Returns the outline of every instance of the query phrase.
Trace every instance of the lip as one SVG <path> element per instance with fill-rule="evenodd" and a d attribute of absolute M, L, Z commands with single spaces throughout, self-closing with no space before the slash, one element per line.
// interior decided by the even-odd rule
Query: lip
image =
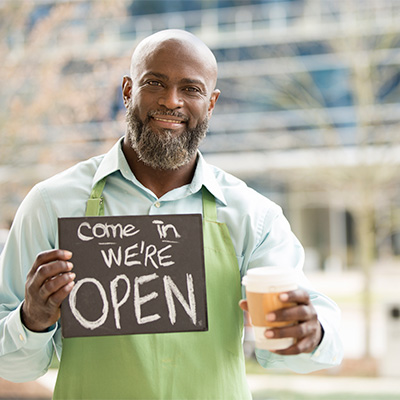
<path fill-rule="evenodd" d="M 175 129 L 182 128 L 182 126 L 187 122 L 177 117 L 165 115 L 159 116 L 156 115 L 151 117 L 152 120 L 157 126 L 168 129 Z"/>

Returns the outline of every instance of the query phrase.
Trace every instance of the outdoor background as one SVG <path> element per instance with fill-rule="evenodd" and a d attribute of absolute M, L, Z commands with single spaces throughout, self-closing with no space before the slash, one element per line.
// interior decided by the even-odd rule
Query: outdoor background
<path fill-rule="evenodd" d="M 1 0 L 0 10 L 0 251 L 18 205 L 34 184 L 84 159 L 107 151 L 124 132 L 124 111 L 120 88 L 123 75 L 128 74 L 131 53 L 140 39 L 160 29 L 171 28 L 187 29 L 205 41 L 214 52 L 219 63 L 218 87 L 222 92 L 212 119 L 208 136 L 201 149 L 208 161 L 243 179 L 251 186 L 281 205 L 295 232 L 306 249 L 305 271 L 315 287 L 332 297 L 342 309 L 342 337 L 345 349 L 345 359 L 341 367 L 304 376 L 280 371 L 263 371 L 253 360 L 251 333 L 246 336 L 249 382 L 256 399 L 362 399 L 379 400 L 400 399 L 400 118 L 400 0 L 300 0 L 284 1 L 262 0 L 139 0 L 55 1 Z M 45 378 L 27 384 L 13 384 L 0 379 L 0 398 L 50 398 L 55 372 L 54 368 Z"/>

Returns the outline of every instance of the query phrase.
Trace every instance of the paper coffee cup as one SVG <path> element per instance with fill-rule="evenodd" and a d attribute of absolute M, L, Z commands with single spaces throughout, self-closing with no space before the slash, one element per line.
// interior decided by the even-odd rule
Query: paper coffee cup
<path fill-rule="evenodd" d="M 291 326 L 294 322 L 287 321 L 283 322 L 272 322 L 266 320 L 266 315 L 271 312 L 283 308 L 293 306 L 295 303 L 282 303 L 279 299 L 279 293 L 296 290 L 297 286 L 294 270 L 287 268 L 270 266 L 272 267 L 265 267 L 255 268 L 248 271 L 246 276 L 243 277 L 242 282 L 246 289 L 246 294 L 251 322 L 254 331 L 256 348 L 270 350 L 277 350 L 284 349 L 290 346 L 294 343 L 294 338 L 266 338 L 264 334 L 266 330 L 274 327 Z"/>

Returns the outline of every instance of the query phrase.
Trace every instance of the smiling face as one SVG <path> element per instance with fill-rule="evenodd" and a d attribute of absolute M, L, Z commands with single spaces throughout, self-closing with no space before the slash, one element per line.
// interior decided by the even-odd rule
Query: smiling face
<path fill-rule="evenodd" d="M 215 59 L 210 50 L 198 39 L 184 31 L 164 31 L 149 38 L 140 44 L 132 57 L 131 78 L 124 77 L 123 87 L 124 99 L 127 110 L 127 139 L 141 161 L 157 169 L 175 169 L 190 162 L 195 156 L 198 147 L 208 128 L 208 119 L 210 118 L 219 94 L 215 87 L 217 72 Z"/>

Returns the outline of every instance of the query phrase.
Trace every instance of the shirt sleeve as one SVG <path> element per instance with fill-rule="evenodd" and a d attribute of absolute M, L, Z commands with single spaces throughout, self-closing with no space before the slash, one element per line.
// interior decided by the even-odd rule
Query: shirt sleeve
<path fill-rule="evenodd" d="M 47 370 L 52 358 L 54 348 L 59 340 L 60 335 L 56 334 L 59 329 L 58 324 L 47 332 L 37 333 L 29 331 L 21 322 L 20 311 L 24 297 L 26 277 L 38 253 L 42 251 L 54 248 L 54 242 L 56 222 L 50 215 L 39 191 L 35 186 L 22 203 L 16 215 L 0 259 L 0 376 L 8 380 L 17 382 L 33 380 L 44 374 Z"/>
<path fill-rule="evenodd" d="M 323 339 L 318 347 L 311 353 L 305 353 L 293 356 L 283 356 L 264 350 L 256 349 L 256 356 L 259 363 L 265 368 L 287 368 L 298 373 L 306 373 L 339 365 L 343 357 L 343 350 L 339 332 L 341 311 L 333 300 L 314 289 L 303 272 L 304 256 L 304 250 L 300 243 L 291 230 L 289 223 L 283 214 L 281 208 L 274 204 L 268 209 L 259 232 L 261 238 L 258 245 L 252 254 L 247 265 L 247 269 L 270 265 L 292 267 L 295 271 L 299 280 L 299 285 L 309 293 L 311 301 L 317 312 L 318 318 L 324 331 Z"/>

